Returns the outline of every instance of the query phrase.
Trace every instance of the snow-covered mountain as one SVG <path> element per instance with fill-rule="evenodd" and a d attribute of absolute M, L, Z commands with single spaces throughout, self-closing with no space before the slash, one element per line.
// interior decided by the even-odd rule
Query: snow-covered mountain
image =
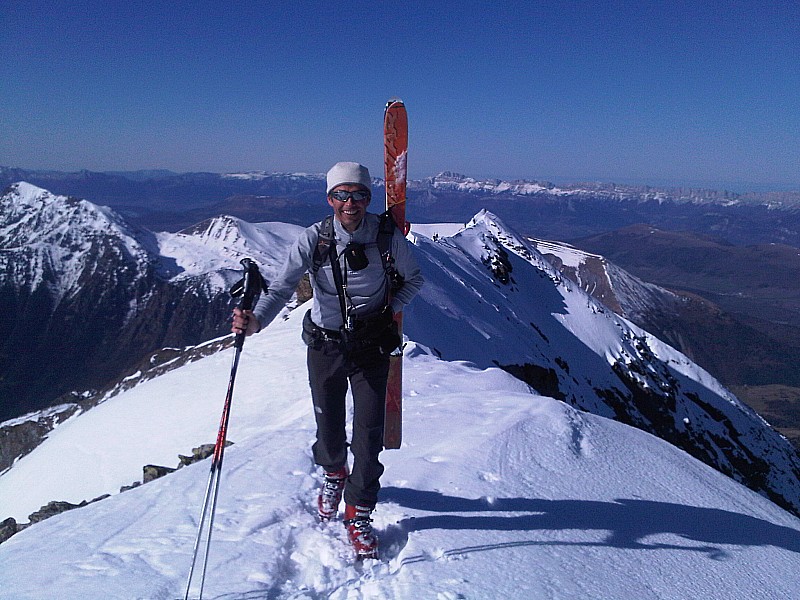
<path fill-rule="evenodd" d="M 147 354 L 165 346 L 184 347 L 225 333 L 224 316 L 229 310 L 228 288 L 240 275 L 239 258 L 251 256 L 260 262 L 268 275 L 288 243 L 280 226 L 274 226 L 270 239 L 262 239 L 249 225 L 234 218 L 216 218 L 176 234 L 156 234 L 130 225 L 110 209 L 67 196 L 60 196 L 23 182 L 10 186 L 0 198 L 0 300 L 4 313 L 0 323 L 0 420 L 49 404 L 58 396 L 74 390 L 98 389 L 137 365 Z"/>
<path fill-rule="evenodd" d="M 419 236 L 417 242 L 429 283 L 419 300 L 410 308 L 409 335 L 448 360 L 468 360 L 481 367 L 500 366 L 541 392 L 593 413 L 614 418 L 658 435 L 794 511 L 800 508 L 797 457 L 787 443 L 701 369 L 660 341 L 615 315 L 554 269 L 537 249 L 489 213 L 482 212 L 463 230 L 433 237 Z M 3 195 L 3 294 L 19 322 L 7 323 L 3 338 L 7 356 L 22 351 L 28 361 L 8 362 L 24 373 L 37 367 L 36 390 L 48 389 L 48 369 L 71 370 L 76 361 L 95 361 L 99 371 L 137 352 L 140 358 L 163 346 L 182 346 L 222 333 L 229 303 L 225 290 L 239 275 L 238 259 L 248 255 L 260 263 L 268 280 L 300 228 L 286 224 L 249 224 L 228 216 L 213 219 L 176 234 L 154 234 L 125 225 L 112 211 L 20 183 Z M 614 297 L 630 311 L 648 301 L 646 283 L 632 281 L 627 292 L 619 285 Z M 31 337 L 18 323 L 46 323 L 44 330 Z M 59 360 L 48 360 L 56 348 Z M 572 260 L 563 251 L 561 261 Z"/>
<path fill-rule="evenodd" d="M 539 250 L 490 213 L 482 212 L 465 226 L 416 227 L 411 234 L 427 283 L 406 314 L 405 447 L 382 455 L 387 468 L 376 523 L 383 541 L 383 559 L 354 568 L 339 525 L 315 525 L 313 502 L 319 480 L 309 454 L 314 430 L 300 331 L 303 309 L 291 311 L 246 343 L 236 387 L 226 463 L 206 589 L 209 598 L 616 598 L 790 598 L 800 582 L 800 521 L 775 504 L 797 513 L 800 509 L 800 462 L 789 443 L 686 357 L 606 308 L 556 270 Z M 109 497 L 27 527 L 0 545 L 0 598 L 175 598 L 183 594 L 208 464 L 196 464 L 122 494 L 119 489 L 141 479 L 144 464 L 176 465 L 179 455 L 214 439 L 232 356 L 229 348 L 137 384 L 82 412 L 56 414 L 49 438 L 0 475 L 0 512 L 24 523 L 28 515 L 53 499 L 77 504 L 111 493 Z M 223 217 L 182 233 L 155 235 L 149 263 L 167 282 L 236 270 L 238 256 L 255 256 L 269 276 L 300 227 L 273 223 L 250 224 Z"/>
<path fill-rule="evenodd" d="M 587 293 L 615 312 L 668 343 L 719 377 L 730 374 L 730 369 L 723 357 L 716 357 L 716 346 L 707 347 L 706 329 L 715 328 L 719 336 L 725 334 L 728 329 L 736 329 L 729 335 L 734 341 L 741 337 L 745 324 L 732 322 L 729 316 L 718 307 L 694 294 L 678 293 L 640 279 L 600 255 L 584 251 L 562 242 L 529 238 L 529 242 L 563 275 L 574 282 Z"/>
<path fill-rule="evenodd" d="M 744 248 L 687 234 L 667 234 L 651 226 L 641 225 L 602 237 L 609 240 L 630 237 L 609 252 L 618 257 L 634 257 L 635 263 L 652 265 L 649 274 L 670 272 L 670 263 L 680 264 L 684 272 L 694 270 L 699 274 L 692 279 L 675 276 L 668 283 L 679 289 L 668 289 L 642 280 L 600 254 L 583 250 L 563 242 L 528 238 L 531 243 L 564 275 L 606 306 L 677 349 L 707 370 L 727 386 L 758 385 L 768 381 L 792 385 L 800 352 L 792 346 L 792 305 L 786 300 L 793 292 L 784 290 L 794 285 L 791 270 L 797 252 L 795 248 L 775 245 Z M 771 334 L 759 329 L 771 311 L 781 321 L 776 327 L 782 335 Z M 725 281 L 727 293 L 711 294 L 703 291 L 704 282 L 714 285 Z M 773 425 L 783 424 L 782 432 L 792 437 L 791 420 L 777 418 Z M 648 244 L 657 244 L 656 238 L 667 236 L 671 243 L 648 249 Z M 749 301 L 754 305 L 749 312 L 736 311 Z M 766 297 L 780 299 L 780 305 L 773 309 Z M 723 257 L 715 257 L 713 250 L 723 249 Z M 800 448 L 799 440 L 793 439 L 795 447 Z M 700 246 L 691 250 L 692 241 Z M 770 284 L 783 288 L 771 289 Z"/>
<path fill-rule="evenodd" d="M 11 187 L 0 199 L 0 249 L 0 267 L 4 274 L 4 283 L 10 279 L 20 288 L 26 287 L 32 290 L 45 287 L 54 306 L 80 293 L 87 273 L 99 272 L 114 278 L 109 284 L 135 286 L 141 274 L 145 272 L 152 249 L 144 232 L 136 232 L 110 210 L 98 207 L 85 200 L 58 196 L 23 182 Z M 128 280 L 117 280 L 116 275 L 132 270 L 133 276 Z M 104 272 L 105 265 L 113 265 L 115 269 Z"/>
<path fill-rule="evenodd" d="M 386 467 L 375 523 L 382 542 L 382 559 L 354 566 L 340 523 L 316 524 L 313 505 L 319 478 L 309 452 L 314 434 L 303 347 L 298 334 L 303 311 L 298 309 L 246 342 L 239 368 L 226 456 L 204 596 L 210 599 L 393 599 L 397 600 L 635 598 L 639 600 L 792 598 L 800 581 L 800 519 L 654 436 L 537 394 L 502 370 L 437 358 L 433 351 L 413 341 L 406 346 L 404 446 L 381 455 Z M 209 464 L 204 461 L 137 488 L 36 523 L 0 545 L 0 598 L 12 600 L 172 599 L 183 597 Z M 88 499 L 139 478 L 144 463 L 175 465 L 178 455 L 215 436 L 233 354 L 229 349 L 141 384 L 58 426 L 46 442 L 0 477 L 0 506 L 24 514 L 39 498 Z M 444 275 L 433 279 L 425 304 L 438 297 Z M 431 242 L 417 238 L 427 256 L 437 251 Z M 467 239 L 447 243 L 466 249 Z M 424 309 L 407 321 L 424 318 Z"/>
<path fill-rule="evenodd" d="M 673 292 L 641 280 L 598 255 L 583 251 L 565 243 L 538 239 L 529 239 L 530 243 L 557 269 L 577 284 L 586 292 L 617 313 L 634 322 L 650 314 L 655 310 L 680 303 L 682 298 Z"/>

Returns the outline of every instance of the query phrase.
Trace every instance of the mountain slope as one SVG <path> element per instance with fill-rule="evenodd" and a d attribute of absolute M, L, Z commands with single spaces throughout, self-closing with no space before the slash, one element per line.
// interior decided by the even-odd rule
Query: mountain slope
<path fill-rule="evenodd" d="M 773 243 L 756 245 L 737 246 L 717 237 L 700 236 L 686 231 L 676 232 L 645 225 L 638 225 L 575 241 L 576 245 L 588 251 L 599 253 L 636 275 L 654 283 L 674 289 L 693 291 L 720 305 L 727 310 L 744 315 L 752 322 L 766 321 L 779 323 L 797 328 L 800 324 L 800 311 L 797 307 L 800 294 L 793 284 L 800 278 L 800 258 L 797 247 Z"/>
<path fill-rule="evenodd" d="M 313 501 L 319 479 L 310 456 L 313 422 L 299 329 L 303 311 L 296 311 L 246 342 L 234 399 L 230 437 L 235 443 L 226 454 L 205 598 L 291 598 L 504 599 L 634 598 L 648 600 L 699 597 L 709 600 L 792 597 L 800 580 L 800 521 L 761 497 L 648 434 L 537 395 L 499 369 L 480 370 L 466 363 L 442 361 L 414 342 L 406 347 L 406 429 L 403 449 L 381 455 L 387 467 L 376 522 L 383 544 L 383 558 L 354 568 L 340 523 L 315 524 Z M 47 598 L 95 600 L 139 598 L 151 600 L 182 598 L 208 469 L 204 461 L 141 487 L 33 525 L 0 546 L 0 599 L 29 600 Z M 56 478 L 64 488 L 89 498 L 99 490 L 96 481 L 129 481 L 145 462 L 175 462 L 177 452 L 214 437 L 232 354 L 229 350 L 139 385 L 57 428 L 44 444 L 0 478 L 0 487 L 15 470 L 30 472 L 25 489 L 33 494 Z M 74 480 L 74 472 L 94 473 Z"/>
<path fill-rule="evenodd" d="M 69 377 L 82 361 L 101 369 L 109 367 L 108 358 L 116 354 L 107 337 L 96 333 L 106 328 L 123 326 L 130 317 L 130 299 L 149 293 L 152 284 L 150 256 L 154 245 L 152 235 L 130 228 L 112 213 L 84 201 L 55 195 L 21 182 L 11 187 L 0 199 L 0 301 L 4 308 L 0 324 L 0 368 L 4 374 L 0 387 L 3 417 L 15 415 L 37 396 L 63 393 L 79 380 Z M 33 405 L 41 407 L 56 396 L 51 396 Z M 84 383 L 97 384 L 90 375 Z"/>
<path fill-rule="evenodd" d="M 756 385 L 772 382 L 800 385 L 800 377 L 795 368 L 788 368 L 800 361 L 800 350 L 795 343 L 787 343 L 761 331 L 763 325 L 753 326 L 754 316 L 736 315 L 723 309 L 713 302 L 680 286 L 676 291 L 645 282 L 621 268 L 603 256 L 585 251 L 565 243 L 534 239 L 530 242 L 565 276 L 575 282 L 585 291 L 622 316 L 671 345 L 710 372 L 726 386 Z M 747 289 L 763 288 L 762 282 L 766 274 L 773 278 L 773 269 L 750 268 L 754 278 L 744 274 L 746 267 L 744 263 L 752 260 L 752 255 L 745 251 L 740 254 L 742 261 L 726 260 L 726 268 L 735 269 L 732 265 L 740 263 L 739 292 L 732 290 L 727 295 L 746 302 Z M 651 234 L 628 244 L 621 244 L 615 255 L 623 254 L 626 263 L 642 260 L 633 257 L 656 236 Z M 644 263 L 657 264 L 676 252 L 672 249 L 662 248 L 659 253 L 643 251 Z M 782 327 L 788 339 L 791 335 L 791 328 Z M 683 234 L 677 238 L 694 238 Z M 703 280 L 710 284 L 714 277 Z M 678 241 L 678 248 L 687 248 Z"/>
<path fill-rule="evenodd" d="M 229 216 L 212 219 L 183 232 L 157 235 L 130 225 L 112 211 L 83 200 L 56 195 L 26 183 L 16 183 L 0 197 L 0 302 L 3 307 L 0 325 L 0 421 L 49 405 L 67 392 L 101 389 L 136 367 L 143 358 L 164 346 L 183 347 L 223 335 L 230 304 L 227 289 L 240 275 L 239 259 L 250 255 L 261 263 L 267 276 L 275 270 L 291 238 L 286 226 L 275 225 L 269 233 L 260 233 L 255 227 Z"/>
<path fill-rule="evenodd" d="M 558 273 L 539 252 L 490 213 L 482 212 L 461 232 L 435 241 L 419 235 L 417 245 L 427 282 L 419 297 L 409 308 L 408 335 L 448 360 L 468 360 L 480 367 L 501 366 L 530 384 L 542 394 L 564 400 L 577 408 L 633 425 L 662 438 L 796 512 L 800 507 L 800 459 L 791 445 L 708 374 L 672 348 L 600 305 L 575 284 Z"/>

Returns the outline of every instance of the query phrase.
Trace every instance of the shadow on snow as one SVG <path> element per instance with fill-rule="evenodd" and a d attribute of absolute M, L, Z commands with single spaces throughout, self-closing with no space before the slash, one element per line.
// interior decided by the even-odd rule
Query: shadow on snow
<path fill-rule="evenodd" d="M 800 553 L 800 530 L 778 525 L 758 518 L 725 510 L 635 499 L 618 499 L 612 502 L 585 500 L 553 500 L 520 498 L 470 499 L 445 495 L 435 492 L 393 487 L 381 489 L 381 500 L 394 502 L 405 507 L 439 514 L 404 519 L 386 531 L 383 537 L 394 546 L 404 547 L 409 532 L 433 529 L 456 530 L 530 531 L 545 530 L 604 530 L 609 532 L 604 541 L 523 541 L 475 546 L 447 551 L 444 555 L 457 555 L 509 547 L 547 545 L 599 546 L 626 549 L 671 549 L 696 551 L 718 560 L 725 559 L 729 554 L 718 546 L 772 546 Z M 660 534 L 672 534 L 701 545 L 691 545 L 645 542 L 646 537 Z M 530 513 L 522 515 L 485 515 L 465 516 L 458 513 L 493 512 Z"/>

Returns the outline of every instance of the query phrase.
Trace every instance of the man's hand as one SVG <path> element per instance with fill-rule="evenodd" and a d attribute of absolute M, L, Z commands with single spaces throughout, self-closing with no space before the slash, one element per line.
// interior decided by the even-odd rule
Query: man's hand
<path fill-rule="evenodd" d="M 232 326 L 231 331 L 236 334 L 243 333 L 247 336 L 251 335 L 260 331 L 260 323 L 251 310 L 244 310 L 244 311 L 237 307 L 233 309 Z"/>

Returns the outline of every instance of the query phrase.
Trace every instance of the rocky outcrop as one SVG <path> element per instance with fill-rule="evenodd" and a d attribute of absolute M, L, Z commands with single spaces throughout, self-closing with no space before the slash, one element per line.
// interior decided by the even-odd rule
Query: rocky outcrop
<path fill-rule="evenodd" d="M 29 525 L 35 524 L 60 513 L 82 507 L 109 497 L 107 494 L 89 501 L 83 501 L 79 504 L 75 504 L 63 501 L 52 501 L 35 512 L 29 515 Z"/>
<path fill-rule="evenodd" d="M 4 542 L 19 531 L 19 526 L 14 518 L 9 517 L 0 523 L 0 543 Z"/>

